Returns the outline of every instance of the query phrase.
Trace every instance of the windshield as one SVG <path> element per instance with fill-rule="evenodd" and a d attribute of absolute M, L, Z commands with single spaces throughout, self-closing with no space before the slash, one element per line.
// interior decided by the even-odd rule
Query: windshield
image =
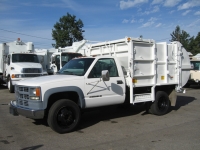
<path fill-rule="evenodd" d="M 62 69 L 58 72 L 58 74 L 73 75 L 83 76 L 87 71 L 90 66 L 94 60 L 94 58 L 82 58 L 78 59 L 74 59 L 70 60 L 67 64 L 64 65 Z"/>
<path fill-rule="evenodd" d="M 37 55 L 33 54 L 12 54 L 12 61 L 13 63 L 18 62 L 26 62 L 39 63 Z"/>
<path fill-rule="evenodd" d="M 61 56 L 62 67 L 69 61 L 73 58 L 78 57 L 83 55 L 76 53 L 78 54 L 70 53 L 62 53 Z"/>
<path fill-rule="evenodd" d="M 200 70 L 200 61 L 191 61 L 191 67 L 192 69 L 190 70 Z"/>

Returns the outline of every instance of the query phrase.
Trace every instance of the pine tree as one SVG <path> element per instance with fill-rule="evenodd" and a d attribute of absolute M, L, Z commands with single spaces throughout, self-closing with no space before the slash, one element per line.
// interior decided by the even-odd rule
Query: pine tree
<path fill-rule="evenodd" d="M 83 40 L 83 35 L 81 34 L 85 31 L 81 29 L 84 27 L 82 20 L 78 19 L 79 20 L 76 20 L 76 16 L 72 15 L 71 16 L 68 12 L 67 15 L 60 18 L 58 23 L 57 21 L 55 25 L 54 24 L 54 29 L 52 29 L 52 36 L 56 43 L 51 45 L 56 48 L 61 47 L 71 46 L 73 42 L 79 41 Z"/>
<path fill-rule="evenodd" d="M 200 53 L 200 33 L 199 31 L 196 37 L 195 36 L 193 47 L 192 48 L 194 52 L 194 54 L 196 54 Z"/>
<path fill-rule="evenodd" d="M 189 46 L 190 40 L 190 35 L 185 31 L 180 29 L 180 26 L 176 26 L 175 31 L 174 31 L 170 34 L 172 38 L 170 41 L 172 42 L 173 41 L 179 41 L 183 46 L 186 50 L 190 47 L 187 46 Z"/>

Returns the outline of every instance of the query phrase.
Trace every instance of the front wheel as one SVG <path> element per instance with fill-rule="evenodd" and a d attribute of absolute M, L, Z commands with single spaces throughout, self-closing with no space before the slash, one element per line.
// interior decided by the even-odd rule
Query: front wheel
<path fill-rule="evenodd" d="M 14 85 L 13 87 L 12 82 L 10 78 L 9 77 L 8 84 L 7 82 L 8 88 L 10 93 L 14 93 Z"/>
<path fill-rule="evenodd" d="M 169 111 L 170 103 L 168 95 L 164 92 L 163 91 L 159 91 L 156 93 L 156 97 L 155 100 L 150 107 L 150 108 L 149 112 L 156 115 L 163 115 L 167 113 Z"/>
<path fill-rule="evenodd" d="M 73 131 L 78 125 L 80 121 L 81 115 L 80 110 L 77 104 L 70 100 L 65 99 L 61 99 L 54 103 L 50 109 L 49 112 L 47 120 L 49 126 L 55 131 L 59 133 L 65 133 Z"/>

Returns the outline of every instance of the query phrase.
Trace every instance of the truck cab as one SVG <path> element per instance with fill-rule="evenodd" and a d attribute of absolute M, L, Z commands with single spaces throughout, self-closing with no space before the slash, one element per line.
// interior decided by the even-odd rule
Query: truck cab
<path fill-rule="evenodd" d="M 104 106 L 116 104 L 120 104 L 124 103 L 125 99 L 125 89 L 126 85 L 123 72 L 121 68 L 120 63 L 113 57 L 87 57 L 83 58 L 75 58 L 69 61 L 63 68 L 58 71 L 57 75 L 50 76 L 46 76 L 34 78 L 17 83 L 16 88 L 16 100 L 11 102 L 11 111 L 24 116 L 35 119 L 41 119 L 46 117 L 44 116 L 48 116 L 48 121 L 50 126 L 56 131 L 60 133 L 68 132 L 72 130 L 76 127 L 80 120 L 80 108 L 83 109 L 94 107 Z M 64 106 L 66 102 L 61 99 L 68 99 L 67 102 L 71 106 L 67 108 L 62 106 Z M 59 113 L 55 115 L 54 109 Z M 66 115 L 65 112 L 67 111 L 70 115 Z M 68 126 L 66 128 L 61 126 Z M 60 117 L 64 115 L 64 118 Z M 66 120 L 67 117 L 70 120 Z M 54 121 L 58 119 L 58 122 Z"/>
<path fill-rule="evenodd" d="M 63 48 L 59 47 L 56 52 L 51 55 L 51 64 L 50 66 L 51 70 L 49 70 L 50 74 L 54 74 L 59 71 L 62 67 L 72 59 L 76 57 L 78 57 L 85 56 L 86 54 L 86 47 L 87 49 L 86 42 L 88 41 L 84 40 L 81 40 L 83 41 L 75 42 L 71 45 L 73 46 L 68 46 Z"/>
<path fill-rule="evenodd" d="M 33 53 L 34 47 L 32 42 L 23 43 L 19 38 L 18 40 L 13 42 L 0 44 L 0 56 L 2 61 L 0 61 L 0 79 L 1 83 L 6 84 L 10 92 L 13 93 L 15 84 L 21 80 L 22 80 L 33 77 L 42 76 L 43 74 L 43 70 L 41 65 L 38 60 L 38 56 L 37 55 Z"/>
<path fill-rule="evenodd" d="M 51 68 L 52 74 L 54 74 L 60 70 L 64 65 L 72 59 L 76 57 L 80 57 L 83 55 L 79 53 L 65 52 L 55 52 L 57 53 L 53 53 L 53 55 L 51 57 Z"/>
<path fill-rule="evenodd" d="M 10 91 L 12 93 L 14 89 L 14 85 L 19 81 L 26 78 L 33 77 L 41 76 L 42 70 L 40 63 L 39 63 L 37 55 L 29 53 L 12 53 L 14 54 L 9 54 L 7 58 L 6 68 L 7 68 L 6 72 L 7 78 L 7 84 L 8 88 Z"/>

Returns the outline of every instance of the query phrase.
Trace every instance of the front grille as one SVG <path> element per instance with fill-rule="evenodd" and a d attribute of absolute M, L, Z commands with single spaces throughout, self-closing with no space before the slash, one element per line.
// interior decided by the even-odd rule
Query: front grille
<path fill-rule="evenodd" d="M 29 102 L 27 101 L 31 100 L 29 98 L 29 87 L 20 86 L 16 86 L 15 88 L 15 92 L 17 103 L 18 105 L 25 106 L 29 106 Z"/>
<path fill-rule="evenodd" d="M 29 95 L 25 94 L 19 94 L 19 98 L 21 99 L 25 99 L 29 100 Z"/>
<path fill-rule="evenodd" d="M 29 88 L 27 87 L 20 87 L 19 86 L 18 91 L 23 92 L 24 91 L 25 92 L 29 92 Z"/>
<path fill-rule="evenodd" d="M 28 101 L 24 100 L 24 106 L 29 106 Z"/>
<path fill-rule="evenodd" d="M 23 68 L 22 73 L 42 73 L 42 70 L 39 68 Z"/>
<path fill-rule="evenodd" d="M 32 106 L 30 105 L 34 106 L 36 103 L 36 101 L 38 105 L 41 99 L 41 97 L 38 98 L 35 93 L 36 88 L 40 88 L 38 87 L 32 86 L 16 85 L 15 86 L 15 95 L 16 101 L 18 106 L 23 107 L 27 107 L 25 108 Z M 36 98 L 38 99 L 35 99 Z"/>

